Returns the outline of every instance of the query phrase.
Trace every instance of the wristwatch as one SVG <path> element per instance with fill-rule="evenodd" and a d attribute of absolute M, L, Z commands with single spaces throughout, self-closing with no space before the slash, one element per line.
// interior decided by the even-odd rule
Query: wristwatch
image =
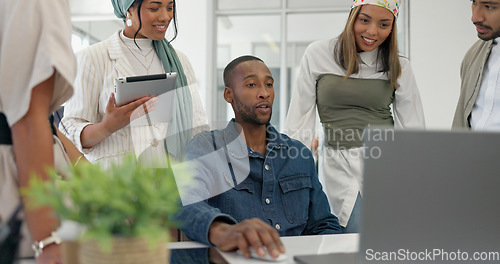
<path fill-rule="evenodd" d="M 41 255 L 43 251 L 43 249 L 52 244 L 56 244 L 57 245 L 61 243 L 62 241 L 60 237 L 58 236 L 56 232 L 52 232 L 50 236 L 40 241 L 35 241 L 32 246 L 32 248 L 35 252 L 35 257 L 37 257 Z"/>

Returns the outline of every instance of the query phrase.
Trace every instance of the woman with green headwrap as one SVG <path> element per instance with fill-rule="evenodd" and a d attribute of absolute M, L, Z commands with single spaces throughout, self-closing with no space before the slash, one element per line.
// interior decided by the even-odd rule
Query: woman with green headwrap
<path fill-rule="evenodd" d="M 112 0 L 115 14 L 124 21 L 124 29 L 117 32 L 106 40 L 91 46 L 77 53 L 78 65 L 78 72 L 75 84 L 75 94 L 66 105 L 64 115 L 60 127 L 91 162 L 97 162 L 105 166 L 115 161 L 120 161 L 124 155 L 134 151 L 138 154 L 145 149 L 137 150 L 136 139 L 154 138 L 148 147 L 161 149 L 168 146 L 168 152 L 178 159 L 182 158 L 185 145 L 197 132 L 209 129 L 192 67 L 186 56 L 173 48 L 165 36 L 168 26 L 174 26 L 174 40 L 177 35 L 175 0 Z M 131 114 L 138 115 L 136 109 L 145 103 L 154 105 L 157 98 L 144 97 L 122 106 L 116 106 L 114 95 L 114 80 L 119 77 L 157 74 L 166 72 L 177 72 L 177 88 L 173 96 L 163 101 L 161 97 L 154 107 L 158 111 L 168 104 L 172 112 L 167 123 L 151 125 L 143 129 L 130 126 Z M 166 141 L 157 141 L 156 139 L 164 139 L 166 134 Z"/>

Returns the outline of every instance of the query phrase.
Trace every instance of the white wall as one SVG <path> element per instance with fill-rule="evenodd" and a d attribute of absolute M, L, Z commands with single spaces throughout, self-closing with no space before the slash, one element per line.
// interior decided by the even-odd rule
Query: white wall
<path fill-rule="evenodd" d="M 423 103 L 426 121 L 428 128 L 446 129 L 451 127 L 453 117 L 460 89 L 460 64 L 468 48 L 478 39 L 471 21 L 471 6 L 470 1 L 444 0 L 410 0 L 409 16 L 410 58 L 418 83 Z"/>
<path fill-rule="evenodd" d="M 209 1 L 191 0 L 176 0 L 178 15 L 177 13 L 178 25 L 178 35 L 172 44 L 177 49 L 181 51 L 187 55 L 194 69 L 197 78 L 201 96 L 205 107 L 207 106 L 206 96 L 207 64 L 208 41 L 207 14 L 207 6 Z"/>

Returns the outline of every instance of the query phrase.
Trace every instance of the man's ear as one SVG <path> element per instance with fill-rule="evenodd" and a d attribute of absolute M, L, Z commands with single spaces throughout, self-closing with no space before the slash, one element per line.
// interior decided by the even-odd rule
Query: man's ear
<path fill-rule="evenodd" d="M 224 90 L 224 98 L 226 101 L 227 102 L 231 104 L 233 101 L 233 93 L 232 89 L 226 86 Z"/>

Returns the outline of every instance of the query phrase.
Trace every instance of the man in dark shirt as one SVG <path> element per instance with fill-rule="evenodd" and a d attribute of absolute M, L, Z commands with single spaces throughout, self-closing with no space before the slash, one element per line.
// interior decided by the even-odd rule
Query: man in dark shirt
<path fill-rule="evenodd" d="M 224 98 L 232 107 L 236 117 L 224 129 L 199 133 L 186 147 L 186 158 L 194 163 L 194 180 L 191 188 L 187 191 L 180 191 L 184 206 L 174 218 L 183 224 L 180 228 L 190 239 L 208 244 L 212 244 L 225 251 L 240 249 L 245 256 L 249 257 L 249 247 L 253 247 L 259 256 L 266 255 L 265 247 L 271 256 L 276 257 L 285 252 L 279 236 L 290 236 L 341 233 L 337 217 L 330 212 L 329 205 L 318 179 L 312 154 L 303 144 L 280 133 L 270 124 L 274 94 L 274 80 L 267 66 L 258 58 L 251 56 L 242 56 L 229 63 L 224 71 Z"/>

